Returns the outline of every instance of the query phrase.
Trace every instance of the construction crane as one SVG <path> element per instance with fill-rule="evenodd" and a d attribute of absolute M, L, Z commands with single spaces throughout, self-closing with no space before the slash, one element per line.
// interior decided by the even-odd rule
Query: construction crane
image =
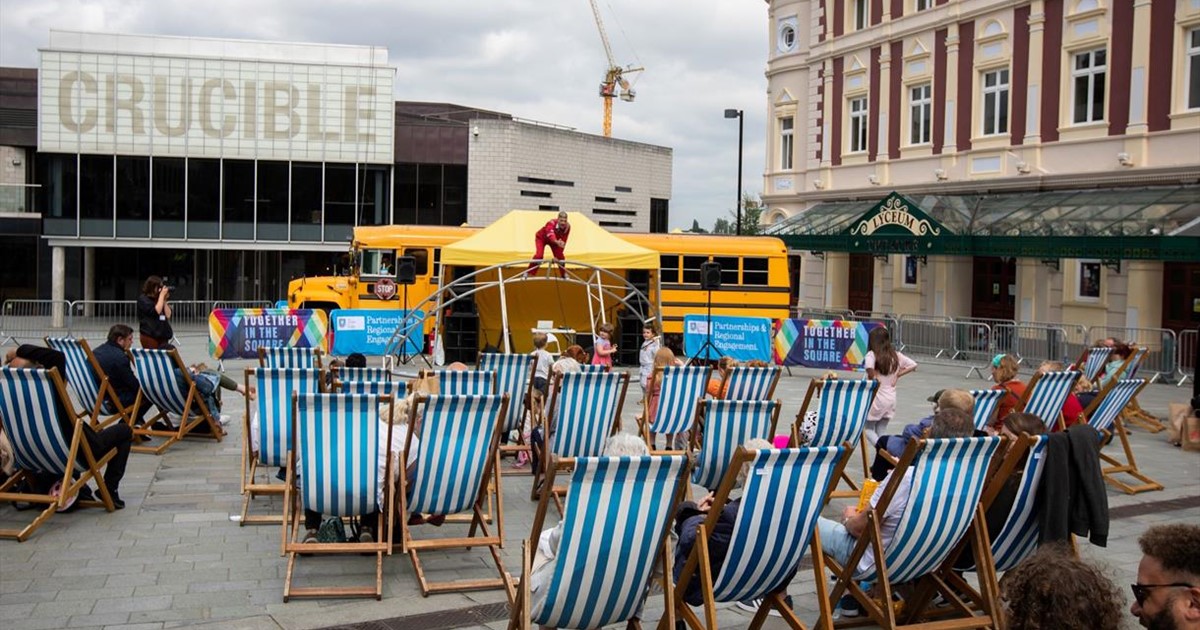
<path fill-rule="evenodd" d="M 591 7 L 601 40 L 605 50 L 608 66 L 599 88 L 599 94 L 604 101 L 603 118 L 603 135 L 610 138 L 612 134 L 612 98 L 617 95 L 622 100 L 628 102 L 634 101 L 636 94 L 625 77 L 644 70 L 644 68 L 631 66 L 621 67 L 615 61 L 611 47 L 596 0 L 590 0 Z"/>

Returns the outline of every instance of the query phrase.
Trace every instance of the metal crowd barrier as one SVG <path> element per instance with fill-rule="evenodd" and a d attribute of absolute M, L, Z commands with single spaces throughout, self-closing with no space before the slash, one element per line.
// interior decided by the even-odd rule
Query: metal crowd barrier
<path fill-rule="evenodd" d="M 1149 350 L 1139 369 L 1144 373 L 1153 373 L 1150 383 L 1160 378 L 1171 379 L 1178 366 L 1177 358 L 1178 340 L 1175 332 L 1170 329 L 1099 326 L 1089 327 L 1089 336 L 1091 340 L 1096 341 L 1109 337 L 1114 337 Z"/>
<path fill-rule="evenodd" d="M 1180 332 L 1178 336 L 1177 371 L 1181 376 L 1176 386 L 1181 386 L 1190 379 L 1194 381 L 1196 377 L 1196 370 L 1198 359 L 1196 352 L 1196 338 L 1200 331 L 1196 329 L 1188 329 Z"/>
<path fill-rule="evenodd" d="M 18 344 L 26 342 L 40 343 L 45 336 L 60 336 L 69 333 L 70 315 L 70 304 L 65 301 L 11 299 L 5 301 L 0 308 L 0 345 L 11 343 Z"/>
<path fill-rule="evenodd" d="M 953 354 L 954 336 L 953 324 L 949 318 L 921 316 L 902 315 L 899 319 L 899 336 L 903 341 L 903 347 L 907 353 L 927 356 L 937 359 L 944 358 L 950 360 Z"/>
<path fill-rule="evenodd" d="M 858 321 L 877 322 L 882 323 L 888 329 L 894 346 L 899 350 L 903 351 L 904 347 L 903 341 L 900 335 L 900 326 L 898 318 L 890 314 L 882 312 L 857 310 L 852 313 L 851 319 Z"/>
<path fill-rule="evenodd" d="M 1004 324 L 997 326 L 997 338 L 1009 340 L 1009 347 L 1003 350 L 997 349 L 997 353 L 1003 352 L 1015 356 L 1021 365 L 1030 364 L 1034 370 L 1042 363 L 1048 361 L 1063 361 L 1066 356 L 1066 333 L 1061 326 L 1034 323 L 1018 322 L 1011 324 Z"/>
<path fill-rule="evenodd" d="M 841 320 L 851 319 L 853 315 L 851 311 L 845 310 L 817 309 L 813 308 L 799 308 L 797 314 L 797 319 Z"/>

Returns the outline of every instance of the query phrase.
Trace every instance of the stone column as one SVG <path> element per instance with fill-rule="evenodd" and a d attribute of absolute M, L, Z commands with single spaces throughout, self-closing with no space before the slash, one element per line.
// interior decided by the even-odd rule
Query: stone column
<path fill-rule="evenodd" d="M 64 307 L 65 295 L 65 247 L 55 245 L 52 249 L 52 307 L 51 311 L 52 317 L 51 328 L 60 329 L 65 328 L 65 311 Z"/>
<path fill-rule="evenodd" d="M 85 247 L 83 253 L 83 298 L 85 302 L 83 314 L 86 318 L 92 315 L 92 303 L 95 299 L 95 247 Z"/>

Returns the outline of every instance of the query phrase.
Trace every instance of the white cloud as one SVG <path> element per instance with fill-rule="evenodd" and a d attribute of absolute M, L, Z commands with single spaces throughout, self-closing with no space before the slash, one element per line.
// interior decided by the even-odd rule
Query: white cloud
<path fill-rule="evenodd" d="M 581 0 L 339 0 L 211 0 L 201 4 L 171 0 L 0 0 L 0 65 L 35 67 L 51 28 L 134 33 L 386 46 L 397 73 L 396 99 L 440 101 L 507 112 L 515 116 L 569 126 L 588 133 L 601 133 L 602 102 L 596 93 L 607 63 L 588 2 Z M 766 4 L 752 1 L 638 0 L 600 0 L 602 14 L 617 64 L 646 67 L 632 80 L 639 96 L 634 103 L 614 102 L 614 135 L 619 138 L 668 146 L 675 151 L 671 226 L 689 227 L 694 217 L 705 226 L 732 211 L 736 198 L 737 122 L 723 118 L 724 108 L 745 110 L 744 189 L 760 192 L 764 167 Z"/>

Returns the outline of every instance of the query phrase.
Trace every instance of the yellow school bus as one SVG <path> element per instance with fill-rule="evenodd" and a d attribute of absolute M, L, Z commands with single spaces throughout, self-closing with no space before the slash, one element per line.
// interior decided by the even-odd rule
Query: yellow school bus
<path fill-rule="evenodd" d="M 661 319 L 664 335 L 682 334 L 684 315 L 707 313 L 709 293 L 701 289 L 700 270 L 702 263 L 713 261 L 721 264 L 721 287 L 711 292 L 712 314 L 780 319 L 788 317 L 789 291 L 787 251 L 782 241 L 775 237 L 674 234 L 613 233 L 620 238 L 660 253 L 659 278 L 639 269 L 619 272 L 654 300 L 656 291 L 661 291 Z M 300 278 L 289 282 L 287 301 L 291 308 L 391 308 L 413 307 L 437 290 L 441 270 L 440 259 L 441 248 L 477 232 L 479 228 L 418 225 L 356 227 L 351 250 L 352 265 L 347 275 Z M 408 287 L 406 303 L 402 286 L 394 298 L 385 300 L 375 295 L 376 282 L 394 276 L 394 263 L 398 256 L 412 256 L 416 263 L 416 282 Z"/>

